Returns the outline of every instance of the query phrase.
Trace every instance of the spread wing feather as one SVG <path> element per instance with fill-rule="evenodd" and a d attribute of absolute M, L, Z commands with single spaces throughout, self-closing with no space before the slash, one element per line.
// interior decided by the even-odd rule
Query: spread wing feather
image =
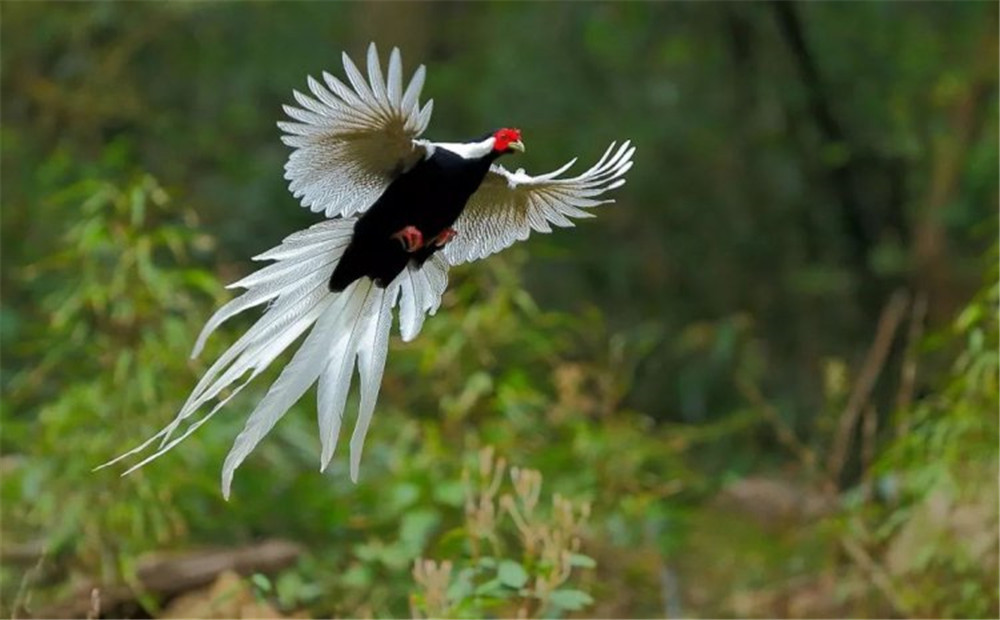
<path fill-rule="evenodd" d="M 624 184 L 624 175 L 631 167 L 635 148 L 627 141 L 617 148 L 614 142 L 595 165 L 578 176 L 567 178 L 558 178 L 576 162 L 575 159 L 553 172 L 537 176 L 526 175 L 522 169 L 513 173 L 498 165 L 493 165 L 480 187 L 472 196 L 453 228 L 459 233 L 444 249 L 445 257 L 451 265 L 477 260 L 507 248 L 516 241 L 526 239 L 532 230 L 545 233 L 551 232 L 551 226 L 569 227 L 574 225 L 571 218 L 593 217 L 586 209 L 613 201 L 609 199 L 598 199 L 601 195 Z"/>
<path fill-rule="evenodd" d="M 432 100 L 421 107 L 419 97 L 425 78 L 425 67 L 419 66 L 404 92 L 402 84 L 402 64 L 399 49 L 392 49 L 386 78 L 376 48 L 372 43 L 367 53 L 367 80 L 349 57 L 343 54 L 344 71 L 350 86 L 328 73 L 323 74 L 324 84 L 309 76 L 307 82 L 311 96 L 295 91 L 293 96 L 300 107 L 283 106 L 292 122 L 282 121 L 277 124 L 285 133 L 281 140 L 294 149 L 285 165 L 285 178 L 289 180 L 289 189 L 311 212 L 324 212 L 327 217 L 347 216 L 367 209 L 379 196 L 396 175 L 414 165 L 426 152 L 422 141 L 416 140 L 427 128 L 433 108 Z"/>

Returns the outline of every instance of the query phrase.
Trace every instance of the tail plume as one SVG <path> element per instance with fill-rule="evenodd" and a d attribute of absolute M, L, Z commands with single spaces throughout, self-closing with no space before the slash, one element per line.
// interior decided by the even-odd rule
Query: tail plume
<path fill-rule="evenodd" d="M 174 420 L 141 445 L 99 467 L 106 467 L 134 455 L 153 450 L 124 473 L 132 472 L 169 451 L 215 415 L 227 403 L 264 370 L 301 335 L 310 330 L 287 365 L 248 418 L 225 461 L 222 474 L 222 494 L 228 499 L 235 470 L 297 400 L 318 380 L 318 419 L 321 449 L 320 470 L 324 470 L 333 457 L 355 365 L 360 375 L 360 407 L 350 443 L 350 475 L 357 482 L 363 444 L 374 410 L 384 370 L 394 309 L 399 303 L 401 336 L 408 342 L 418 334 L 426 314 L 435 314 L 447 283 L 448 265 L 439 253 L 419 267 L 412 264 L 385 288 L 376 287 L 367 277 L 357 280 L 340 292 L 331 292 L 327 283 L 349 243 L 356 218 L 330 219 L 287 237 L 282 244 L 253 259 L 275 261 L 229 286 L 247 290 L 220 308 L 207 322 L 194 346 L 192 358 L 201 352 L 208 337 L 225 321 L 246 310 L 268 303 L 266 310 L 256 323 L 214 362 L 194 388 Z M 198 418 L 196 414 L 214 400 L 214 406 Z"/>

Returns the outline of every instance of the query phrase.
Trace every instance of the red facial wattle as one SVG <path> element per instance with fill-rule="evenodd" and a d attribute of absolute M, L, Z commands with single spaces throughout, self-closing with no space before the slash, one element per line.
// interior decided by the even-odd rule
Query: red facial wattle
<path fill-rule="evenodd" d="M 494 135 L 495 140 L 494 147 L 494 151 L 505 152 L 510 148 L 512 143 L 520 143 L 521 139 L 521 132 L 517 129 L 505 128 L 497 131 Z"/>

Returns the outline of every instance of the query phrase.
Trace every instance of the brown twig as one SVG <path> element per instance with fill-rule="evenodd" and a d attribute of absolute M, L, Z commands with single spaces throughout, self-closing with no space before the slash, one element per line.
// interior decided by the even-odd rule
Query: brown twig
<path fill-rule="evenodd" d="M 24 572 L 12 605 L 11 612 L 11 616 L 12 620 L 16 620 L 21 611 L 29 613 L 31 594 L 29 588 L 32 582 L 36 580 L 43 567 L 48 555 L 48 549 L 47 545 L 43 545 L 35 563 L 30 569 Z"/>
<path fill-rule="evenodd" d="M 916 381 L 918 365 L 917 347 L 923 336 L 928 303 L 927 295 L 922 290 L 915 297 L 907 333 L 907 340 L 901 372 L 900 386 L 896 398 L 896 411 L 897 417 L 896 431 L 897 437 L 902 437 L 908 432 L 910 419 L 909 410 L 912 403 Z"/>
<path fill-rule="evenodd" d="M 86 615 L 87 620 L 96 620 L 100 618 L 101 606 L 101 598 L 100 589 L 95 587 L 91 590 L 91 594 L 90 603 L 91 601 L 90 609 Z"/>
<path fill-rule="evenodd" d="M 741 377 L 737 377 L 737 386 L 740 391 L 752 404 L 756 406 L 775 430 L 778 440 L 797 456 L 802 464 L 810 470 L 814 470 L 817 459 L 815 452 L 800 440 L 794 432 L 784 421 L 774 406 L 765 399 L 756 385 Z"/>
<path fill-rule="evenodd" d="M 846 406 L 840 417 L 838 426 L 827 463 L 827 471 L 830 478 L 834 480 L 838 479 L 843 469 L 855 426 L 883 368 L 896 332 L 908 305 L 908 296 L 903 290 L 897 290 L 892 296 L 882 312 L 877 325 L 875 337 L 864 362 Z"/>
<path fill-rule="evenodd" d="M 889 575 L 881 565 L 875 561 L 872 557 L 857 541 L 845 534 L 840 537 L 840 543 L 851 560 L 868 574 L 875 586 L 892 607 L 896 615 L 903 618 L 912 617 L 900 594 L 896 590 Z"/>
<path fill-rule="evenodd" d="M 878 416 L 875 407 L 870 403 L 865 407 L 862 422 L 862 448 L 861 452 L 862 468 L 866 481 L 870 476 L 870 469 L 875 457 L 878 423 Z"/>

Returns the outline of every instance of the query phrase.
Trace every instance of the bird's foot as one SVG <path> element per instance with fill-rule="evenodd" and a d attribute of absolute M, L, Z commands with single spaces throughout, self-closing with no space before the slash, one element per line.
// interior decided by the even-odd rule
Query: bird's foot
<path fill-rule="evenodd" d="M 424 246 L 423 236 L 420 230 L 411 225 L 404 228 L 392 235 L 391 238 L 398 240 L 402 245 L 404 250 L 409 253 L 415 252 Z"/>
<path fill-rule="evenodd" d="M 446 228 L 433 239 L 432 242 L 436 247 L 443 247 L 458 235 L 457 231 L 451 228 Z"/>

